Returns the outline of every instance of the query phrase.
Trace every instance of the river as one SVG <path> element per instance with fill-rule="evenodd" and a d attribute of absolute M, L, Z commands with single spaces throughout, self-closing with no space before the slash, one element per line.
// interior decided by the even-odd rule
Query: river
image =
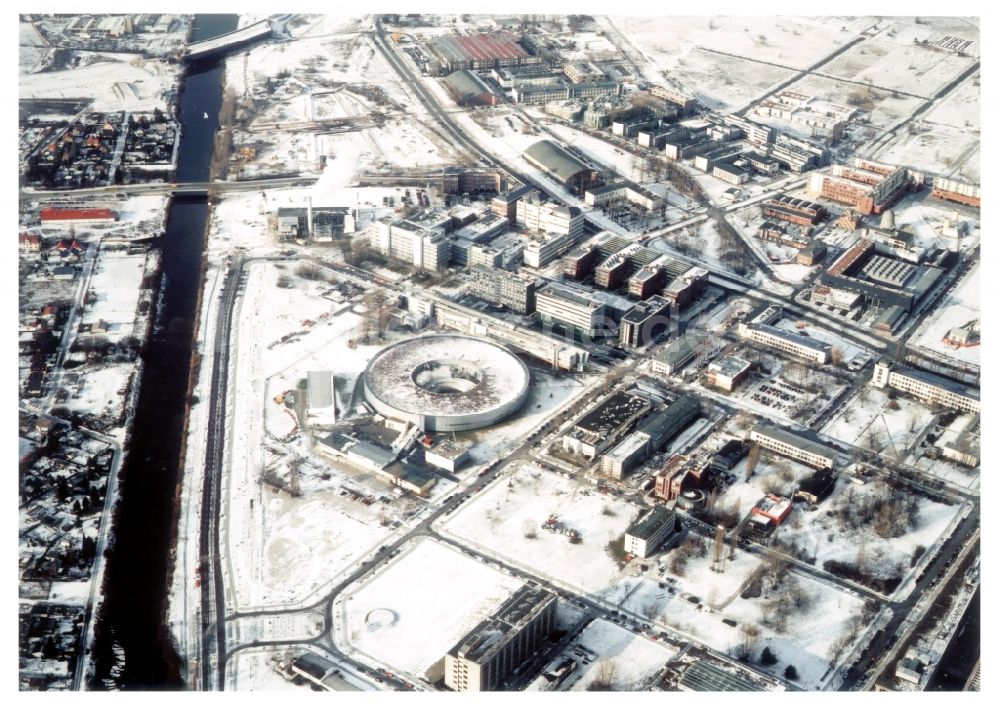
<path fill-rule="evenodd" d="M 114 679 L 122 690 L 182 689 L 181 660 L 172 643 L 166 617 L 172 547 L 176 537 L 176 509 L 181 475 L 179 470 L 197 301 L 202 282 L 202 259 L 209 208 L 205 198 L 175 198 L 169 206 L 166 230 L 160 241 L 163 280 L 157 305 L 157 321 L 143 357 L 144 368 L 128 449 L 119 483 L 119 501 L 113 526 L 113 545 L 107 561 L 104 605 L 95 632 L 96 676 L 90 686 L 97 687 L 115 664 L 114 645 L 124 650 L 124 668 Z M 182 128 L 176 181 L 207 182 L 222 98 L 223 63 L 220 58 L 188 67 L 179 99 L 178 117 Z M 191 41 L 207 39 L 236 29 L 237 15 L 197 15 Z"/>

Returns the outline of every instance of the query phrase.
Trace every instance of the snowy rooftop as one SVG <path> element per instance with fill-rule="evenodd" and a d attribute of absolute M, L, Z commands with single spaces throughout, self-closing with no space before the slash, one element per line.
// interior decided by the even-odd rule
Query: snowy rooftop
<path fill-rule="evenodd" d="M 405 341 L 386 348 L 373 359 L 366 371 L 368 387 L 381 399 L 402 412 L 441 416 L 453 416 L 482 412 L 505 405 L 524 393 L 531 379 L 526 366 L 517 356 L 495 343 L 459 335 L 432 335 Z"/>

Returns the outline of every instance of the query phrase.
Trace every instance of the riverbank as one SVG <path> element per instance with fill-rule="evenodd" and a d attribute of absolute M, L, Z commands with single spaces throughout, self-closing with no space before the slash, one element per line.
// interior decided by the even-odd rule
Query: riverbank
<path fill-rule="evenodd" d="M 166 232 L 161 241 L 164 288 L 156 304 L 159 324 L 154 330 L 138 400 L 129 451 L 122 473 L 121 496 L 113 527 L 114 544 L 108 563 L 104 602 L 95 635 L 93 688 L 103 688 L 106 679 L 123 689 L 181 689 L 184 658 L 176 652 L 166 619 L 177 532 L 178 508 L 176 502 L 190 404 L 193 354 L 204 271 L 203 254 L 210 217 L 207 200 L 176 196 L 172 202 Z M 185 76 L 178 109 L 182 132 L 177 177 L 180 182 L 205 180 L 209 171 L 222 96 L 222 70 L 218 63 L 192 67 Z M 196 17 L 193 39 L 204 39 L 235 28 L 236 15 Z M 114 678 L 110 673 L 119 659 L 124 665 Z"/>

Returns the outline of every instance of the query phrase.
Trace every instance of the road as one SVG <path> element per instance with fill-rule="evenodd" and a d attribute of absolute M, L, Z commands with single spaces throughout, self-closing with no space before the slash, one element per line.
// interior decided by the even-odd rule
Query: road
<path fill-rule="evenodd" d="M 243 271 L 243 261 L 238 255 L 231 261 L 222 287 L 221 302 L 217 313 L 216 342 L 214 346 L 207 444 L 203 480 L 200 532 L 201 624 L 201 686 L 203 690 L 222 689 L 225 678 L 226 656 L 224 583 L 220 547 L 220 534 L 218 522 L 221 505 L 221 474 L 225 466 L 226 416 L 228 399 L 229 347 L 230 332 L 233 314 L 238 297 L 238 283 Z M 219 663 L 216 671 L 213 661 Z"/>
<path fill-rule="evenodd" d="M 75 203 L 86 197 L 98 196 L 141 195 L 203 194 L 209 191 L 218 192 L 235 192 L 260 190 L 264 188 L 310 186 L 319 178 L 319 174 L 304 174 L 290 177 L 236 181 L 222 181 L 175 183 L 152 183 L 110 186 L 59 191 L 22 188 L 20 192 L 20 200 L 45 202 L 60 201 Z"/>

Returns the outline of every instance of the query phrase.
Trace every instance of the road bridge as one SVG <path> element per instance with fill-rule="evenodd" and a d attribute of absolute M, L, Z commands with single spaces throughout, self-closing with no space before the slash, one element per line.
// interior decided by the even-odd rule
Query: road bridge
<path fill-rule="evenodd" d="M 270 23 L 265 19 L 250 25 L 210 39 L 192 43 L 187 46 L 183 55 L 184 60 L 192 61 L 230 50 L 238 46 L 242 46 L 271 36 L 272 30 Z"/>

